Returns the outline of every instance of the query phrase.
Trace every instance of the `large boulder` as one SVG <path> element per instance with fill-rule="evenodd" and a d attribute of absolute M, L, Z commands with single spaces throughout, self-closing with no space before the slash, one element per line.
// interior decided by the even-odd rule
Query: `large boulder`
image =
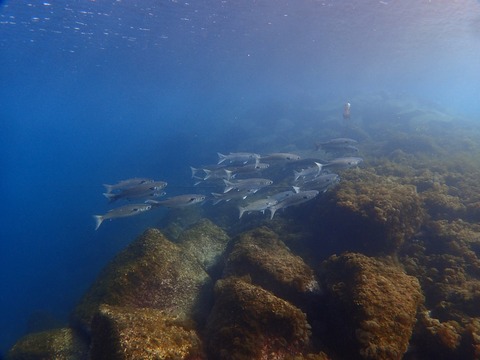
<path fill-rule="evenodd" d="M 320 224 L 321 234 L 327 238 L 334 236 L 337 244 L 337 250 L 361 252 L 370 255 L 389 255 L 396 254 L 405 240 L 410 238 L 418 231 L 425 220 L 426 214 L 422 207 L 422 202 L 416 190 L 415 186 L 402 184 L 397 178 L 393 177 L 378 176 L 368 170 L 356 169 L 342 175 L 342 180 L 335 190 L 329 193 L 329 198 L 327 202 L 320 202 L 318 210 L 313 212 L 310 220 L 312 224 L 317 223 L 319 215 L 322 220 Z"/>
<path fill-rule="evenodd" d="M 15 345 L 10 350 L 7 355 L 7 360 L 40 360 L 45 359 L 68 360 L 86 360 L 88 357 L 88 344 L 70 328 L 60 328 L 51 330 L 28 334 L 17 341 Z"/>
<path fill-rule="evenodd" d="M 218 277 L 220 274 L 223 267 L 223 255 L 228 243 L 230 239 L 228 235 L 219 227 L 207 219 L 203 219 L 181 233 L 177 240 L 186 251 L 199 260 L 202 266 L 209 275 L 213 277 Z"/>
<path fill-rule="evenodd" d="M 158 229 L 149 229 L 113 259 L 83 297 L 73 313 L 73 323 L 89 331 L 92 319 L 101 304 L 131 308 L 149 308 L 161 310 L 167 315 L 184 319 L 192 319 L 203 322 L 211 306 L 211 297 L 213 293 L 213 282 L 196 259 L 192 257 L 183 249 L 170 241 Z"/>
<path fill-rule="evenodd" d="M 307 322 L 306 315 L 299 309 L 269 292 L 240 278 L 231 277 L 217 281 L 215 288 L 215 304 L 207 322 L 206 339 L 210 359 L 234 359 L 238 360 L 273 359 L 304 359 L 304 355 L 309 352 L 310 338 L 310 326 Z M 321 355 L 310 355 L 309 359 L 322 359 Z"/>
<path fill-rule="evenodd" d="M 223 276 L 249 276 L 252 282 L 273 293 L 277 296 L 287 300 L 303 308 L 308 303 L 317 298 L 320 292 L 319 285 L 313 270 L 304 262 L 302 258 L 293 254 L 274 232 L 265 227 L 260 227 L 241 235 L 229 254 Z"/>
<path fill-rule="evenodd" d="M 205 359 L 202 348 L 202 344 L 195 331 L 178 319 L 165 315 L 162 311 L 153 309 L 141 309 L 117 307 L 106 305 L 101 305 L 92 322 L 92 335 L 91 360 L 98 360 L 102 359 L 109 360 L 146 359 L 171 360 L 196 360 Z"/>
<path fill-rule="evenodd" d="M 335 348 L 344 353 L 344 358 L 355 359 L 401 359 L 408 347 L 416 319 L 417 308 L 423 299 L 418 280 L 411 276 L 406 275 L 400 267 L 381 260 L 354 253 L 347 253 L 340 256 L 331 256 L 323 265 L 323 277 L 327 294 L 325 316 L 329 327 L 330 341 Z"/>

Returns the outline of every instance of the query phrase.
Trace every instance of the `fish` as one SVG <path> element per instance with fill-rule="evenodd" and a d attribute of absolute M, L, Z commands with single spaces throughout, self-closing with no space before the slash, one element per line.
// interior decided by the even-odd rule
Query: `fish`
<path fill-rule="evenodd" d="M 221 202 L 221 201 L 225 201 L 227 202 L 231 200 L 238 199 L 246 199 L 249 195 L 253 194 L 253 192 L 248 190 L 244 190 L 240 191 L 231 191 L 226 193 L 222 193 L 222 194 L 211 192 L 212 196 L 214 197 L 213 201 L 213 205 L 215 205 Z"/>
<path fill-rule="evenodd" d="M 107 193 L 111 193 L 113 191 L 121 189 L 124 189 L 139 185 L 146 183 L 150 183 L 154 181 L 154 180 L 147 178 L 130 178 L 132 179 L 128 179 L 122 180 L 120 181 L 115 184 L 103 184 L 103 185 L 106 189 Z"/>
<path fill-rule="evenodd" d="M 297 161 L 301 159 L 299 155 L 287 153 L 272 153 L 267 155 L 260 157 L 262 158 L 259 159 L 269 161 L 267 160 L 293 161 Z"/>
<path fill-rule="evenodd" d="M 340 169 L 344 169 L 356 166 L 363 161 L 363 159 L 359 157 L 339 157 L 341 158 L 337 158 L 330 161 L 326 164 L 324 164 L 324 168 L 325 167 Z"/>
<path fill-rule="evenodd" d="M 153 200 L 148 200 L 145 202 L 155 207 L 162 206 L 173 208 L 184 207 L 200 203 L 206 199 L 206 195 L 194 194 L 185 194 L 171 197 L 164 200 L 159 201 Z"/>
<path fill-rule="evenodd" d="M 326 174 L 320 175 L 309 181 L 304 184 L 308 189 L 313 189 L 325 192 L 326 191 L 331 187 L 336 184 L 340 181 L 340 178 L 338 174 L 332 173 L 328 173 L 330 174 Z"/>
<path fill-rule="evenodd" d="M 268 208 L 271 214 L 270 219 L 273 219 L 275 212 L 281 209 L 284 209 L 288 207 L 298 205 L 308 201 L 318 196 L 319 192 L 318 190 L 308 190 L 306 191 L 301 191 L 288 197 L 274 205 Z"/>
<path fill-rule="evenodd" d="M 267 186 L 273 184 L 273 181 L 269 179 L 257 178 L 251 178 L 247 179 L 243 179 L 237 180 L 233 182 L 233 181 L 224 180 L 225 187 L 224 194 L 234 189 L 238 191 L 248 190 L 254 193 L 260 189 Z"/>
<path fill-rule="evenodd" d="M 234 153 L 230 153 L 227 155 L 217 152 L 219 158 L 218 163 L 219 164 L 220 164 L 224 162 L 235 163 L 241 163 L 246 164 L 250 162 L 254 162 L 256 164 L 258 163 L 260 159 L 260 155 L 255 153 L 240 152 Z"/>
<path fill-rule="evenodd" d="M 227 169 L 223 167 L 215 169 L 199 168 L 190 167 L 192 172 L 192 178 L 198 179 L 202 180 L 225 179 L 229 180 L 232 176 L 232 171 Z M 203 172 L 203 177 L 198 175 L 201 172 Z"/>
<path fill-rule="evenodd" d="M 290 196 L 299 192 L 300 190 L 300 188 L 295 186 L 292 186 L 293 190 L 289 190 L 273 194 L 274 195 L 269 195 L 269 198 L 271 198 L 275 200 L 277 200 L 277 202 L 283 201 L 286 198 Z"/>
<path fill-rule="evenodd" d="M 316 162 L 314 162 L 315 166 L 309 167 L 300 171 L 295 171 L 294 169 L 294 181 L 296 181 L 300 178 L 304 178 L 308 176 L 314 176 L 318 175 L 321 171 L 323 167 L 323 164 Z"/>
<path fill-rule="evenodd" d="M 148 204 L 130 204 L 126 205 L 110 210 L 106 214 L 102 215 L 95 215 L 93 216 L 96 222 L 95 231 L 99 228 L 103 221 L 109 219 L 113 219 L 138 215 L 144 212 L 151 210 L 152 206 Z"/>
<path fill-rule="evenodd" d="M 229 167 L 226 168 L 227 170 L 232 172 L 232 178 L 234 178 L 238 175 L 241 174 L 245 174 L 258 172 L 267 169 L 270 165 L 266 163 L 259 163 L 261 162 L 254 164 L 247 164 L 243 166 Z"/>
<path fill-rule="evenodd" d="M 336 138 L 322 143 L 316 143 L 315 146 L 316 150 L 322 149 L 328 151 L 350 150 L 356 149 L 357 152 L 358 150 L 354 145 L 358 143 L 358 141 L 350 138 Z"/>
<path fill-rule="evenodd" d="M 244 213 L 247 212 L 247 213 L 255 211 L 259 211 L 263 213 L 266 209 L 278 203 L 278 201 L 272 198 L 266 198 L 264 199 L 260 199 L 252 202 L 243 207 L 241 206 L 238 207 L 239 211 L 239 219 L 241 219 Z"/>
<path fill-rule="evenodd" d="M 126 188 L 117 193 L 102 193 L 111 203 L 120 199 L 126 199 L 128 200 L 141 198 L 154 197 L 162 196 L 163 192 L 160 191 L 167 186 L 167 182 L 161 181 L 153 181 L 155 182 L 144 183 Z"/>

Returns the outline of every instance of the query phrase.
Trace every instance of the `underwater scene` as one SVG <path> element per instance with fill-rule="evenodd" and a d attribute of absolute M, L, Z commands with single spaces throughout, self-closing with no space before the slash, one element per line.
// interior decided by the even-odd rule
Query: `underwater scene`
<path fill-rule="evenodd" d="M 267 359 L 480 359 L 480 2 L 475 0 L 374 0 L 357 1 L 325 0 L 271 1 L 106 0 L 18 1 L 0 1 L 0 154 L 3 209 L 0 236 L 0 359 L 233 359 L 244 360 Z"/>

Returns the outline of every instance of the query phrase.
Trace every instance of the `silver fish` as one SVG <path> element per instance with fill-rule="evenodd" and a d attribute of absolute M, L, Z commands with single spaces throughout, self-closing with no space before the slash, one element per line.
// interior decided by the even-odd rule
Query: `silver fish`
<path fill-rule="evenodd" d="M 113 191 L 121 189 L 124 189 L 139 185 L 146 183 L 150 183 L 154 181 L 154 180 L 147 178 L 130 178 L 132 179 L 128 179 L 122 180 L 120 181 L 115 184 L 103 184 L 103 185 L 106 189 L 107 193 L 111 193 Z"/>
<path fill-rule="evenodd" d="M 149 200 L 145 201 L 149 204 L 156 207 L 163 206 L 173 208 L 180 207 L 184 207 L 196 204 L 202 202 L 206 199 L 206 195 L 194 194 L 183 194 L 185 195 L 180 195 L 169 198 L 161 201 Z"/>
<path fill-rule="evenodd" d="M 93 216 L 96 222 L 95 230 L 97 230 L 100 226 L 104 220 L 138 215 L 151 209 L 153 207 L 148 204 L 130 204 L 132 205 L 127 205 L 116 208 L 109 211 L 103 215 L 95 215 Z"/>
<path fill-rule="evenodd" d="M 344 169 L 356 166 L 363 161 L 363 159 L 359 157 L 340 157 L 342 158 L 337 158 L 330 161 L 326 164 L 324 164 L 324 168 L 325 167 L 340 169 Z"/>
<path fill-rule="evenodd" d="M 322 143 L 316 143 L 316 149 L 323 148 L 321 149 L 330 148 L 340 148 L 346 146 L 352 146 L 357 143 L 357 141 L 353 139 L 347 138 L 336 138 Z"/>
<path fill-rule="evenodd" d="M 300 178 L 305 178 L 308 176 L 317 176 L 321 171 L 323 167 L 323 164 L 316 162 L 314 162 L 315 165 L 311 167 L 297 171 L 294 170 L 294 181 L 296 181 Z"/>
<path fill-rule="evenodd" d="M 214 198 L 213 201 L 213 205 L 215 205 L 221 202 L 221 201 L 225 201 L 227 202 L 231 200 L 240 199 L 246 199 L 249 195 L 253 194 L 253 192 L 248 190 L 244 190 L 242 191 L 232 191 L 225 193 L 220 194 L 218 193 L 211 193 Z"/>
<path fill-rule="evenodd" d="M 260 199 L 252 202 L 243 207 L 240 206 L 238 207 L 239 211 L 239 219 L 242 217 L 245 212 L 250 213 L 248 212 L 259 211 L 263 213 L 266 209 L 278 203 L 278 201 L 274 199 L 270 198 L 266 198 L 264 199 Z"/>
<path fill-rule="evenodd" d="M 305 187 L 309 189 L 313 189 L 326 192 L 325 191 L 336 184 L 340 181 L 340 177 L 337 174 L 332 173 L 320 175 L 309 181 L 304 183 Z"/>
<path fill-rule="evenodd" d="M 272 153 L 267 155 L 260 157 L 262 158 L 259 159 L 269 161 L 267 160 L 292 161 L 296 161 L 302 159 L 299 155 L 287 153 Z"/>
<path fill-rule="evenodd" d="M 257 178 L 250 178 L 248 179 L 243 179 L 237 180 L 233 182 L 233 181 L 224 180 L 225 186 L 224 193 L 226 193 L 234 189 L 234 190 L 241 191 L 246 190 L 250 191 L 254 193 L 260 189 L 267 186 L 272 185 L 273 181 L 269 179 Z"/>
<path fill-rule="evenodd" d="M 238 152 L 236 153 L 230 153 L 227 155 L 225 155 L 221 153 L 217 153 L 219 157 L 218 165 L 224 162 L 234 163 L 237 162 L 245 164 L 250 162 L 254 162 L 256 165 L 259 161 L 260 157 L 260 155 L 255 153 Z"/>
<path fill-rule="evenodd" d="M 320 193 L 316 190 L 309 190 L 307 191 L 302 191 L 298 193 L 292 195 L 288 197 L 274 205 L 268 208 L 271 214 L 270 219 L 273 219 L 274 215 L 276 211 L 282 209 L 292 206 L 301 204 L 314 198 Z"/>
<path fill-rule="evenodd" d="M 126 199 L 128 200 L 133 199 L 162 196 L 161 190 L 167 186 L 167 183 L 162 181 L 153 181 L 155 182 L 145 183 L 127 188 L 123 189 L 118 193 L 105 193 L 103 194 L 111 203 L 120 199 Z"/>
<path fill-rule="evenodd" d="M 239 174 L 245 174 L 258 172 L 267 169 L 270 165 L 266 163 L 259 163 L 255 164 L 247 164 L 243 166 L 229 167 L 225 168 L 232 172 L 232 177 L 236 177 Z"/>
<path fill-rule="evenodd" d="M 282 201 L 288 197 L 299 192 L 300 190 L 300 188 L 295 186 L 293 186 L 293 190 L 289 190 L 277 193 L 269 196 L 269 198 L 271 198 L 278 201 L 276 202 L 278 202 Z"/>

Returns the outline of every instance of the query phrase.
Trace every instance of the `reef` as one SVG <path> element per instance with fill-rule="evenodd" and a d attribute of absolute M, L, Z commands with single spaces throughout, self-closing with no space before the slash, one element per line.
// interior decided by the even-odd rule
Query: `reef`
<path fill-rule="evenodd" d="M 351 99 L 361 117 L 346 128 L 338 125 L 337 113 L 324 108 L 321 112 L 330 126 L 328 135 L 318 129 L 318 116 L 312 116 L 312 120 L 286 149 L 295 153 L 296 145 L 329 137 L 351 136 L 361 141 L 360 150 L 365 162 L 358 168 L 341 171 L 339 184 L 303 206 L 289 208 L 271 220 L 261 214 L 251 214 L 238 221 L 238 212 L 229 204 L 170 212 L 162 230 L 148 229 L 107 265 L 73 311 L 70 328 L 38 332 L 21 338 L 8 354 L 8 359 L 132 359 L 342 359 L 480 359 L 480 182 L 480 129 L 468 122 L 459 127 L 455 119 L 440 109 L 383 95 Z M 283 165 L 269 170 L 278 172 L 277 186 L 287 185 Z M 257 134 L 245 140 L 252 144 L 263 143 Z"/>
<path fill-rule="evenodd" d="M 209 291 L 213 286 L 213 282 L 196 259 L 192 257 L 183 249 L 169 240 L 157 229 L 149 229 L 114 258 L 110 264 L 105 268 L 77 306 L 73 314 L 73 323 L 88 331 L 94 315 L 102 304 L 117 306 L 139 308 L 149 308 L 163 310 L 166 314 L 186 319 L 194 319 L 200 322 L 204 321 L 210 305 Z"/>
<path fill-rule="evenodd" d="M 369 169 L 355 169 L 347 172 L 343 175 L 343 179 L 336 190 L 329 193 L 326 202 L 319 202 L 308 220 L 313 224 L 318 224 L 320 237 L 334 235 L 340 248 L 342 243 L 346 244 L 343 250 L 353 250 L 372 255 L 392 255 L 398 251 L 406 239 L 410 238 L 417 232 L 424 221 L 426 214 L 422 206 L 422 202 L 416 190 L 415 186 L 403 184 L 393 177 L 384 177 L 377 175 Z M 322 218 L 321 222 L 315 221 L 313 216 Z"/>
<path fill-rule="evenodd" d="M 271 359 L 324 359 L 325 354 L 316 354 L 310 353 L 310 326 L 303 312 L 286 301 L 279 298 L 258 286 L 252 284 L 242 278 L 231 277 L 217 281 L 215 288 L 215 304 L 208 320 L 206 334 L 209 353 L 212 359 L 234 359 L 238 360 Z"/>
<path fill-rule="evenodd" d="M 220 228 L 207 219 L 202 219 L 187 229 L 178 237 L 177 241 L 181 247 L 198 260 L 205 271 L 211 276 L 215 278 L 219 276 L 224 264 L 224 253 L 231 238 Z"/>
<path fill-rule="evenodd" d="M 406 275 L 402 268 L 389 262 L 359 254 L 346 253 L 340 256 L 333 256 L 323 264 L 323 280 L 326 291 L 326 313 L 327 325 L 331 330 L 328 336 L 336 349 L 342 352 L 343 358 L 356 359 L 401 359 L 407 350 L 416 320 L 417 309 L 423 298 L 421 293 L 420 286 L 416 278 Z"/>
<path fill-rule="evenodd" d="M 206 359 L 202 348 L 202 344 L 196 332 L 192 329 L 190 324 L 186 324 L 177 318 L 169 316 L 162 311 L 149 308 L 129 308 L 101 305 L 92 322 L 92 342 L 90 355 L 92 359 L 126 360 L 131 359 L 182 359 L 195 360 Z"/>
<path fill-rule="evenodd" d="M 88 352 L 88 343 L 72 329 L 68 328 L 60 328 L 56 329 L 29 334 L 18 340 L 16 344 L 11 348 L 7 355 L 7 359 L 12 360 L 30 360 L 45 359 L 68 360 L 82 360 L 87 358 Z"/>
<path fill-rule="evenodd" d="M 320 287 L 313 270 L 304 262 L 302 258 L 292 253 L 288 248 L 278 237 L 276 233 L 266 227 L 260 227 L 240 235 L 228 257 L 224 273 L 224 277 L 233 276 L 239 277 L 248 276 L 253 283 L 298 306 L 304 307 L 307 301 L 312 302 L 319 297 Z"/>

